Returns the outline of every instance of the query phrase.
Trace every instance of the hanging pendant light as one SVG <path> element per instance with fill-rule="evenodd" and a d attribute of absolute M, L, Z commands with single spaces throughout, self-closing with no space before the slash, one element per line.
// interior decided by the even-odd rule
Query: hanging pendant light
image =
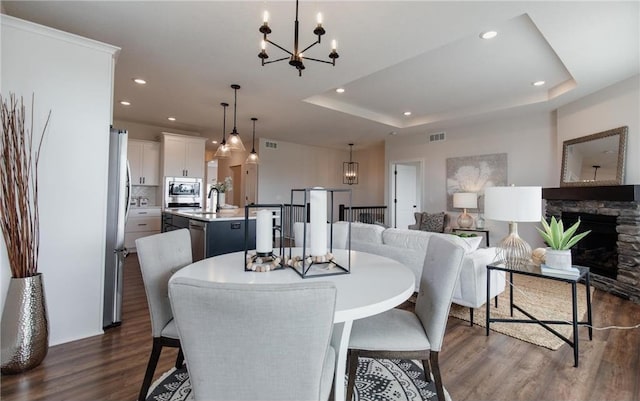
<path fill-rule="evenodd" d="M 228 145 L 231 151 L 240 151 L 244 152 L 245 148 L 240 137 L 237 131 L 236 123 L 237 111 L 237 90 L 240 89 L 240 85 L 232 84 L 230 87 L 234 89 L 234 126 L 232 131 L 230 134 Z"/>
<path fill-rule="evenodd" d="M 226 124 L 226 108 L 230 105 L 227 103 L 221 103 L 224 109 L 223 116 L 223 137 L 222 141 L 215 154 L 214 153 L 214 158 L 223 159 L 228 159 L 230 156 L 230 150 L 228 145 L 225 140 Z"/>
<path fill-rule="evenodd" d="M 251 119 L 253 123 L 252 147 L 252 149 L 248 157 L 245 162 L 245 164 L 259 164 L 259 158 L 257 153 L 255 150 L 255 124 L 257 120 L 257 118 L 253 117 Z"/>
<path fill-rule="evenodd" d="M 353 143 L 350 143 L 350 158 L 349 162 L 343 162 L 343 183 L 349 185 L 358 184 L 358 169 L 359 165 L 358 162 L 352 162 L 352 149 L 354 145 Z"/>

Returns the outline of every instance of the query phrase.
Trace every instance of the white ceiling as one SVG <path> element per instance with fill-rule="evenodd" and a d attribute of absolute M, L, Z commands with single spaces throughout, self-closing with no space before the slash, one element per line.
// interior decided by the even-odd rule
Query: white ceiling
<path fill-rule="evenodd" d="M 321 44 L 305 52 L 305 56 L 326 59 L 332 38 L 337 40 L 340 57 L 335 66 L 308 61 L 302 77 L 285 61 L 261 67 L 258 57 L 261 35 L 258 31 L 265 8 L 270 12 L 271 40 L 292 50 L 295 1 L 289 1 L 127 2 L 2 1 L 4 13 L 121 47 L 115 71 L 114 118 L 197 132 L 218 141 L 222 135 L 222 102 L 233 104 L 232 82 L 243 86 L 238 92 L 238 130 L 245 141 L 251 141 L 251 117 L 257 117 L 256 136 L 305 144 L 344 149 L 353 141 L 356 150 L 383 139 L 392 132 L 404 134 L 437 132 L 459 122 L 490 118 L 494 114 L 553 109 L 640 72 L 640 2 L 556 2 L 300 1 L 300 43 L 302 48 L 314 42 L 315 14 L 322 11 L 326 32 Z M 498 30 L 498 36 L 490 40 L 479 39 L 480 32 Z M 272 46 L 267 47 L 271 60 L 287 55 Z M 233 108 L 227 109 L 227 132 L 232 128 Z M 144 78 L 149 84 L 142 86 L 132 83 L 134 77 Z M 547 81 L 541 88 L 530 85 L 535 80 Z M 125 108 L 118 103 L 124 98 L 133 104 Z M 341 95 L 334 91 L 340 86 L 347 90 Z M 178 118 L 176 122 L 167 121 L 168 115 Z M 406 118 L 403 111 L 413 112 Z"/>

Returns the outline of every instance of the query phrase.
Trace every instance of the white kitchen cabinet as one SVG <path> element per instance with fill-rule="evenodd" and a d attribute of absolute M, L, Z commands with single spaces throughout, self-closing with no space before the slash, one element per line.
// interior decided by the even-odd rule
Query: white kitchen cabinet
<path fill-rule="evenodd" d="M 163 175 L 170 177 L 181 177 L 204 178 L 205 160 L 205 146 L 206 138 L 194 137 L 167 133 L 163 133 L 162 140 L 162 145 Z"/>
<path fill-rule="evenodd" d="M 139 238 L 160 233 L 161 229 L 161 211 L 160 207 L 151 207 L 147 208 L 134 208 L 130 209 L 127 221 L 125 225 L 125 247 L 131 252 L 136 252 L 135 240 Z"/>
<path fill-rule="evenodd" d="M 160 143 L 150 141 L 132 140 L 128 141 L 128 159 L 130 164 L 131 174 L 131 181 L 132 185 L 137 185 L 156 186 L 160 184 L 159 174 L 160 164 Z"/>

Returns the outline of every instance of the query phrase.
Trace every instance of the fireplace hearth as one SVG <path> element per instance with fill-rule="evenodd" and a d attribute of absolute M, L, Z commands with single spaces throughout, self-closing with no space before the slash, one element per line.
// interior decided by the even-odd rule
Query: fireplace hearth
<path fill-rule="evenodd" d="M 572 257 L 575 264 L 586 266 L 591 270 L 592 284 L 597 288 L 640 304 L 640 185 L 625 185 L 621 186 L 543 188 L 543 197 L 546 201 L 546 217 L 562 218 L 564 225 L 568 227 L 580 217 L 581 223 L 578 233 L 589 229 L 593 231 L 572 248 Z"/>

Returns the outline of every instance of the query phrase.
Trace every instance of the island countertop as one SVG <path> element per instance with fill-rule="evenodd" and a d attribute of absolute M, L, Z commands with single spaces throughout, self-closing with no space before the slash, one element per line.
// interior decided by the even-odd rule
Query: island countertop
<path fill-rule="evenodd" d="M 222 209 L 218 212 L 216 212 L 204 209 L 185 209 L 165 208 L 162 213 L 167 213 L 187 218 L 208 222 L 239 220 L 245 220 L 245 208 L 226 209 Z M 256 219 L 255 212 L 250 214 L 249 219 L 254 220 Z"/>

